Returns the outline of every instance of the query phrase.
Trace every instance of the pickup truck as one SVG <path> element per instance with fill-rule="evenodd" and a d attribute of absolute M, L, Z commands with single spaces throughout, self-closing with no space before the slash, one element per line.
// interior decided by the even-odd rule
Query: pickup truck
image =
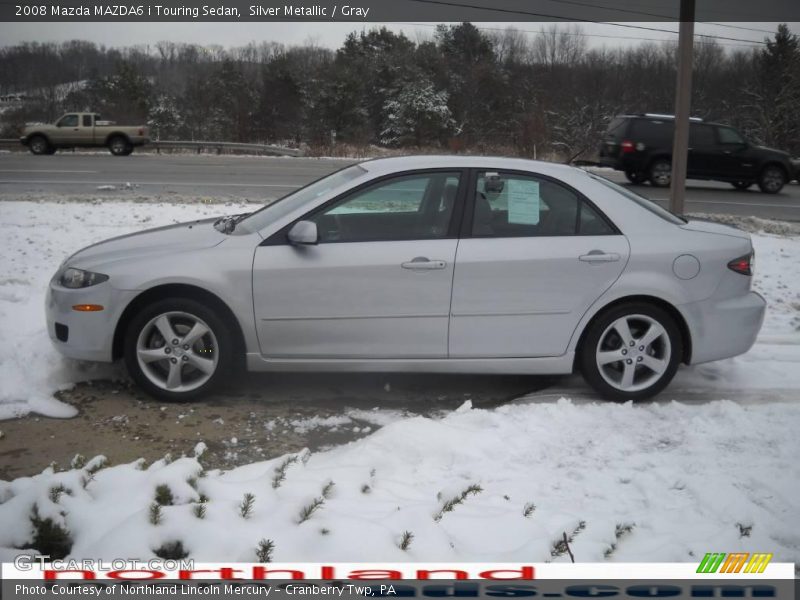
<path fill-rule="evenodd" d="M 128 156 L 135 146 L 140 146 L 149 142 L 149 129 L 145 126 L 120 126 L 110 121 L 101 120 L 100 115 L 95 113 L 66 113 L 53 124 L 35 124 L 26 127 L 20 140 L 34 155 L 43 155 L 54 154 L 59 148 L 92 147 L 106 146 L 114 156 Z"/>

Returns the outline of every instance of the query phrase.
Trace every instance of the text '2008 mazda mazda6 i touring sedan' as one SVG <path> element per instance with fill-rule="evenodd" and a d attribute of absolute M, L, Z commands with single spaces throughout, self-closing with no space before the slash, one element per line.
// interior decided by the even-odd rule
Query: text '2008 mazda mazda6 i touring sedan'
<path fill-rule="evenodd" d="M 753 250 L 749 234 L 720 224 L 684 220 L 602 177 L 565 165 L 506 158 L 424 156 L 372 160 L 344 168 L 250 214 L 178 224 L 111 239 L 83 249 L 66 259 L 50 283 L 46 306 L 48 331 L 57 348 L 67 357 L 96 361 L 124 359 L 134 380 L 150 394 L 166 400 L 190 399 L 213 389 L 241 364 L 253 371 L 373 371 L 565 374 L 579 369 L 589 384 L 608 399 L 644 399 L 660 392 L 673 377 L 680 363 L 695 364 L 743 354 L 752 346 L 763 321 L 766 302 L 751 289 Z"/>

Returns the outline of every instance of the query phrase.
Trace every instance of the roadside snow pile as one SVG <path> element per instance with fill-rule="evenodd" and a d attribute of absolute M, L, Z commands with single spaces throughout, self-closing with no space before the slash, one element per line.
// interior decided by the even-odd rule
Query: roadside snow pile
<path fill-rule="evenodd" d="M 367 438 L 318 454 L 303 452 L 226 471 L 204 471 L 201 457 L 104 467 L 102 459 L 76 462 L 78 468 L 0 483 L 0 558 L 44 543 L 33 542 L 43 529 L 60 544 L 35 548 L 44 554 L 111 559 L 120 556 L 145 559 L 179 546 L 197 561 L 255 561 L 260 540 L 273 541 L 272 561 L 528 561 L 569 561 L 559 540 L 566 532 L 577 561 L 695 561 L 712 547 L 731 551 L 772 551 L 778 561 L 800 562 L 800 471 L 798 467 L 800 406 L 793 404 L 740 405 L 723 400 L 694 406 L 679 404 L 575 404 L 563 399 L 555 403 L 510 405 L 492 410 L 472 410 L 469 403 L 441 419 L 412 417 L 393 422 Z"/>
<path fill-rule="evenodd" d="M 44 320 L 44 299 L 47 285 L 62 260 L 81 248 L 104 239 L 151 227 L 247 210 L 243 204 L 212 205 L 136 204 L 119 202 L 98 204 L 7 202 L 0 202 L 0 233 L 4 242 L 4 251 L 0 256 L 0 329 L 3 343 L 0 352 L 0 420 L 33 412 L 55 417 L 69 417 L 75 415 L 75 409 L 53 398 L 53 393 L 77 381 L 101 377 L 113 377 L 120 372 L 110 365 L 94 365 L 66 360 L 52 348 L 46 332 Z"/>

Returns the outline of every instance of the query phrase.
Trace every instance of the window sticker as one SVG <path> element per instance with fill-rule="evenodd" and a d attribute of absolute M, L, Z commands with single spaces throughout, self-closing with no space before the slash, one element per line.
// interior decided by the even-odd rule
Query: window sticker
<path fill-rule="evenodd" d="M 539 224 L 540 210 L 540 196 L 539 183 L 534 181 L 513 179 L 509 179 L 507 183 L 508 195 L 508 223 L 534 225 Z"/>

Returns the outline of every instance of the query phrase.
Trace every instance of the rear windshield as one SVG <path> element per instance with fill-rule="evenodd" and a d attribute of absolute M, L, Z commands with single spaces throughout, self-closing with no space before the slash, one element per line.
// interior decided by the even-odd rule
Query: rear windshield
<path fill-rule="evenodd" d="M 656 203 L 638 194 L 623 186 L 621 186 L 603 177 L 590 173 L 589 174 L 592 178 L 636 203 L 643 208 L 669 222 L 680 226 L 688 221 L 676 215 L 665 209 Z"/>

